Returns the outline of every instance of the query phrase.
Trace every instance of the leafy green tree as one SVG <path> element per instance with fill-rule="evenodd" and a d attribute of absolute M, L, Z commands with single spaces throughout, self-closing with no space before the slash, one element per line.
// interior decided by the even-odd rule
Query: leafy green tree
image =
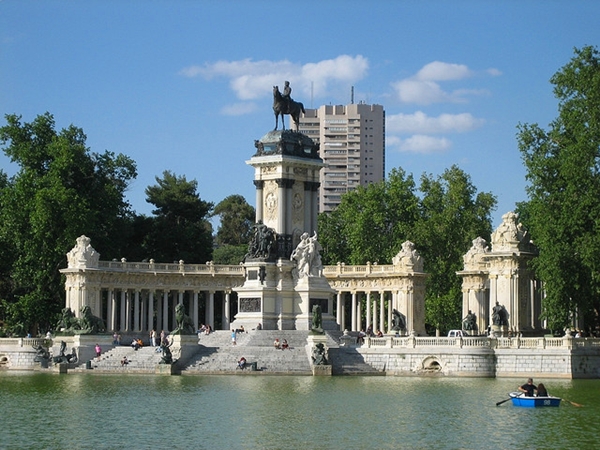
<path fill-rule="evenodd" d="M 144 239 L 144 247 L 148 258 L 152 258 L 158 262 L 166 262 L 183 260 L 187 263 L 204 263 L 212 259 L 212 228 L 208 220 L 213 204 L 202 200 L 197 193 L 197 180 L 188 181 L 185 176 L 178 176 L 169 171 L 164 171 L 162 178 L 156 177 L 157 184 L 146 188 L 147 202 L 155 206 L 149 232 Z"/>
<path fill-rule="evenodd" d="M 235 194 L 227 197 L 216 205 L 213 211 L 213 217 L 218 216 L 220 220 L 220 224 L 216 236 L 217 247 L 213 251 L 213 261 L 218 264 L 237 264 L 242 261 L 248 249 L 248 244 L 251 237 L 251 228 L 255 219 L 255 211 L 253 207 L 249 205 L 243 196 Z"/>
<path fill-rule="evenodd" d="M 350 264 L 364 264 L 369 261 L 388 264 L 400 248 L 398 241 L 411 235 L 412 229 L 418 218 L 418 199 L 415 193 L 415 185 L 412 176 L 407 176 L 402 169 L 393 169 L 386 180 L 351 191 L 344 195 L 341 203 L 333 212 L 319 215 L 319 241 L 324 249 L 323 255 L 325 264 L 334 264 L 344 262 Z"/>
<path fill-rule="evenodd" d="M 469 176 L 455 165 L 436 178 L 424 175 L 421 178 L 420 190 L 422 194 L 420 219 L 415 231 L 415 242 L 425 261 L 425 270 L 430 274 L 426 283 L 426 322 L 431 327 L 445 331 L 452 328 L 461 328 L 462 280 L 455 273 L 463 269 L 463 256 L 471 246 L 472 240 L 479 236 L 489 240 L 491 232 L 491 219 L 490 215 L 496 204 L 496 198 L 491 193 L 478 193 Z"/>
<path fill-rule="evenodd" d="M 519 124 L 518 143 L 527 171 L 527 187 L 528 201 L 518 205 L 524 225 L 530 232 L 540 252 L 539 257 L 532 261 L 532 266 L 544 285 L 543 316 L 552 330 L 561 330 L 571 322 L 575 310 L 590 327 L 598 323 L 600 308 L 600 199 L 597 194 L 600 190 L 600 55 L 596 48 L 589 46 L 575 50 L 575 56 L 551 78 L 554 94 L 558 101 L 558 116 L 545 131 L 536 124 Z"/>
<path fill-rule="evenodd" d="M 402 169 L 393 169 L 386 180 L 345 194 L 340 205 L 332 213 L 319 215 L 319 240 L 324 249 L 324 261 L 328 264 L 343 262 L 350 264 L 364 264 L 368 261 L 389 264 L 406 240 L 412 241 L 424 259 L 424 270 L 430 275 L 427 281 L 426 322 L 430 330 L 434 328 L 445 330 L 461 325 L 461 280 L 455 273 L 463 268 L 463 256 L 471 246 L 472 240 L 479 236 L 489 239 L 491 231 L 491 213 L 496 203 L 494 196 L 488 193 L 477 193 L 468 175 L 454 165 L 437 178 L 423 174 L 418 193 L 412 175 L 407 176 Z"/>
<path fill-rule="evenodd" d="M 66 253 L 75 243 L 76 238 L 82 234 L 88 235 L 99 248 L 114 249 L 120 241 L 121 230 L 117 228 L 125 223 L 130 212 L 129 205 L 124 199 L 124 193 L 132 179 L 136 177 L 135 163 L 125 156 L 107 152 L 103 154 L 91 153 L 85 144 L 86 137 L 82 130 L 72 125 L 57 133 L 53 115 L 48 113 L 36 117 L 32 123 L 22 123 L 20 116 L 6 115 L 6 125 L 0 128 L 0 140 L 4 153 L 20 167 L 15 176 L 9 179 L 3 176 L 0 190 L 0 243 L 3 265 L 0 269 L 3 279 L 1 283 L 2 314 L 8 324 L 26 331 L 36 332 L 48 328 L 64 303 L 64 292 L 59 269 L 66 266 Z"/>

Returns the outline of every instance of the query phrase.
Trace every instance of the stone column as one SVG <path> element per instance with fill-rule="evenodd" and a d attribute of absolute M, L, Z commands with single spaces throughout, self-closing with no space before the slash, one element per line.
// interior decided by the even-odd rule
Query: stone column
<path fill-rule="evenodd" d="M 114 288 L 110 287 L 108 293 L 108 323 L 109 331 L 113 332 L 116 331 L 116 322 L 117 306 Z"/>
<path fill-rule="evenodd" d="M 385 293 L 384 291 L 380 291 L 380 302 L 379 329 L 383 332 L 385 332 L 384 323 L 385 325 Z"/>
<path fill-rule="evenodd" d="M 373 333 L 376 333 L 377 328 L 378 330 L 378 324 L 377 326 L 378 320 L 378 310 L 377 306 L 378 304 L 378 300 L 374 298 L 373 303 L 373 319 L 371 323 L 370 322 L 371 327 L 372 325 Z"/>
<path fill-rule="evenodd" d="M 165 328 L 163 328 L 162 313 L 161 315 L 162 307 L 162 298 L 159 296 L 157 296 L 156 301 L 156 309 L 157 315 L 156 313 L 157 318 L 156 322 L 156 329 L 157 333 L 161 333 L 159 332 Z"/>
<path fill-rule="evenodd" d="M 351 331 L 357 331 L 357 306 L 356 291 L 352 291 L 351 316 Z"/>
<path fill-rule="evenodd" d="M 343 314 L 344 310 L 342 300 L 342 292 L 338 290 L 337 294 L 336 313 L 336 320 L 342 332 L 344 329 L 344 325 Z"/>
<path fill-rule="evenodd" d="M 166 332 L 170 331 L 169 330 L 169 324 L 168 320 L 169 314 L 168 315 L 169 309 L 168 310 L 169 304 L 169 293 L 166 289 L 163 293 L 163 318 L 162 322 L 163 326 L 162 329 Z"/>
<path fill-rule="evenodd" d="M 278 186 L 278 190 L 277 195 L 278 199 L 277 208 L 278 206 L 277 219 L 277 228 L 276 232 L 283 234 L 287 233 L 286 220 L 287 217 L 286 212 L 287 208 L 286 181 L 288 180 L 282 179 L 277 179 L 276 182 Z"/>
<path fill-rule="evenodd" d="M 214 331 L 214 297 L 215 291 L 209 291 L 209 295 L 208 302 L 206 309 L 207 311 L 207 322 L 211 327 Z"/>
<path fill-rule="evenodd" d="M 229 329 L 231 321 L 230 312 L 231 303 L 230 299 L 231 293 L 228 291 L 225 292 L 224 308 L 223 319 L 222 328 L 226 330 Z"/>
<path fill-rule="evenodd" d="M 304 227 L 306 232 L 312 235 L 313 229 L 311 228 L 312 222 L 312 197 L 311 182 L 304 182 Z"/>
<path fill-rule="evenodd" d="M 120 319 L 119 324 L 120 322 L 120 330 L 123 331 L 127 329 L 126 326 L 126 298 L 127 294 L 126 289 L 122 289 L 121 292 L 121 305 Z"/>
<path fill-rule="evenodd" d="M 154 328 L 154 291 L 150 290 L 148 293 L 148 317 L 147 321 L 148 325 L 148 330 L 152 330 L 152 329 L 156 330 L 156 328 Z"/>
<path fill-rule="evenodd" d="M 264 200 L 263 195 L 264 180 L 254 180 L 254 184 L 256 188 L 256 210 L 255 212 L 256 222 L 263 221 L 263 204 Z"/>
<path fill-rule="evenodd" d="M 318 194 L 320 183 L 315 181 L 312 186 L 312 200 L 311 205 L 312 209 L 311 216 L 311 224 L 310 222 L 312 232 L 317 231 L 318 203 Z"/>
<path fill-rule="evenodd" d="M 198 310 L 199 305 L 198 298 L 198 291 L 194 291 L 193 296 L 192 315 L 195 328 L 197 330 L 199 329 Z"/>
<path fill-rule="evenodd" d="M 371 325 L 372 317 L 372 311 L 371 292 L 367 290 L 366 295 L 366 317 L 367 329 L 369 325 L 370 323 Z"/>
<path fill-rule="evenodd" d="M 293 188 L 294 180 L 286 180 L 286 208 L 285 229 L 285 233 L 292 236 L 293 228 L 293 221 L 292 217 L 293 209 Z"/>
<path fill-rule="evenodd" d="M 140 291 L 136 289 L 134 295 L 134 324 L 133 329 L 136 333 L 140 331 L 140 301 L 139 297 Z"/>

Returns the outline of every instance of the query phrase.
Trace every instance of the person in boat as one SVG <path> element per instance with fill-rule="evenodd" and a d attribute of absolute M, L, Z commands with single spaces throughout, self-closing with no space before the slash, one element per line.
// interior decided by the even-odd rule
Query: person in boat
<path fill-rule="evenodd" d="M 529 397 L 533 397 L 534 396 L 534 392 L 537 391 L 537 386 L 533 385 L 533 380 L 534 379 L 530 378 L 527 381 L 527 383 L 523 385 L 518 388 L 519 391 L 525 393 L 525 396 Z"/>
<path fill-rule="evenodd" d="M 548 397 L 549 395 L 543 383 L 539 383 L 537 387 L 537 396 L 540 397 Z"/>

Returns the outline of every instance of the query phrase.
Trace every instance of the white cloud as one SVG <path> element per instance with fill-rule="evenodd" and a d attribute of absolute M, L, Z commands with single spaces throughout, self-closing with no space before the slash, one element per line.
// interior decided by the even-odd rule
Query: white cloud
<path fill-rule="evenodd" d="M 472 76 L 472 72 L 465 65 L 446 63 L 438 61 L 434 61 L 426 65 L 418 71 L 414 78 L 418 80 L 429 81 L 459 80 Z"/>
<path fill-rule="evenodd" d="M 391 147 L 396 147 L 401 152 L 407 152 L 424 154 L 441 153 L 447 150 L 451 147 L 451 141 L 446 138 L 440 138 L 417 134 L 405 139 L 401 139 L 397 138 L 387 139 L 387 145 Z"/>
<path fill-rule="evenodd" d="M 446 102 L 457 103 L 463 103 L 467 101 L 467 96 L 486 94 L 486 90 L 459 89 L 452 91 L 447 91 L 442 88 L 439 82 L 463 80 L 473 76 L 474 72 L 469 69 L 466 65 L 447 63 L 435 61 L 425 65 L 413 76 L 392 83 L 392 86 L 396 92 L 399 100 L 405 103 L 413 103 L 423 105 Z M 496 69 L 488 69 L 487 73 L 494 76 L 500 75 L 500 71 Z"/>
<path fill-rule="evenodd" d="M 245 102 L 241 103 L 237 103 L 223 107 L 221 110 L 221 114 L 229 116 L 238 116 L 248 114 L 253 112 L 257 110 L 256 104 L 251 102 Z"/>
<path fill-rule="evenodd" d="M 280 88 L 285 80 L 290 81 L 292 88 L 306 96 L 312 94 L 318 97 L 324 95 L 331 84 L 341 82 L 349 84 L 354 83 L 365 77 L 369 66 L 368 60 L 360 55 L 354 57 L 347 55 L 341 55 L 336 58 L 302 65 L 295 64 L 287 60 L 275 61 L 264 60 L 260 61 L 254 61 L 247 59 L 236 61 L 220 61 L 211 64 L 207 63 L 201 66 L 196 65 L 187 67 L 180 70 L 179 74 L 186 77 L 194 77 L 201 76 L 208 80 L 215 78 L 224 78 L 229 79 L 230 86 L 240 100 L 250 100 L 262 97 L 267 93 L 271 94 L 271 86 L 279 84 Z"/>
<path fill-rule="evenodd" d="M 453 132 L 461 133 L 473 130 L 483 125 L 485 120 L 476 118 L 469 113 L 455 114 L 442 114 L 437 117 L 431 117 L 420 111 L 418 111 L 413 114 L 399 114 L 386 116 L 386 131 L 393 133 L 403 133 L 410 134 L 414 133 L 423 134 L 433 134 Z"/>

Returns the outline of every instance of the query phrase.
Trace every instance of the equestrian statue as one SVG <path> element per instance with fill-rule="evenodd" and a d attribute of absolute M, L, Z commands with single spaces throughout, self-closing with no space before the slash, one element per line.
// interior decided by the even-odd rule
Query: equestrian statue
<path fill-rule="evenodd" d="M 300 113 L 305 113 L 303 103 L 292 100 L 291 96 L 291 88 L 288 81 L 285 82 L 284 94 L 280 93 L 278 85 L 273 87 L 273 109 L 276 120 L 276 125 L 274 130 L 278 130 L 278 119 L 281 114 L 282 126 L 285 131 L 284 115 L 290 115 L 294 122 L 296 127 L 297 132 L 299 128 Z"/>

